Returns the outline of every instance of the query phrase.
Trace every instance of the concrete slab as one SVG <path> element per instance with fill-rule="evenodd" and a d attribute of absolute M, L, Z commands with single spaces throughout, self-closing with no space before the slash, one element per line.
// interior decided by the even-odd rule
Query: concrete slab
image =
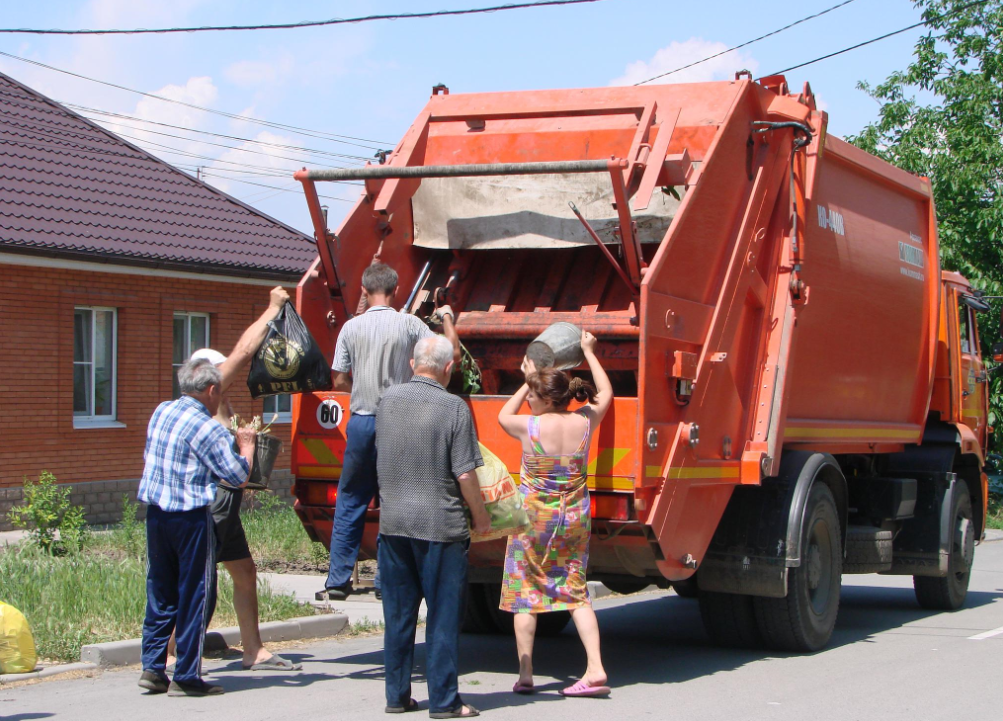
<path fill-rule="evenodd" d="M 35 671 L 29 673 L 17 674 L 0 674 L 0 683 L 15 683 L 28 680 L 51 677 L 72 672 L 79 671 L 93 670 L 97 668 L 97 665 L 93 663 L 82 663 L 75 663 L 44 667 L 40 667 Z"/>

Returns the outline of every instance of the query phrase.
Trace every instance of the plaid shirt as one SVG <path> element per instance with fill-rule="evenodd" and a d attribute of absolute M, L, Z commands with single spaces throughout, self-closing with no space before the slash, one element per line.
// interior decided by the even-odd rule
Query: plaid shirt
<path fill-rule="evenodd" d="M 170 512 L 185 511 L 206 506 L 213 502 L 218 482 L 240 487 L 248 478 L 249 467 L 246 461 L 233 450 L 233 436 L 224 426 L 212 418 L 203 404 L 190 396 L 183 396 L 177 400 L 160 404 L 152 416 L 148 427 L 146 447 L 144 454 L 145 466 L 138 492 L 138 500 Z"/>

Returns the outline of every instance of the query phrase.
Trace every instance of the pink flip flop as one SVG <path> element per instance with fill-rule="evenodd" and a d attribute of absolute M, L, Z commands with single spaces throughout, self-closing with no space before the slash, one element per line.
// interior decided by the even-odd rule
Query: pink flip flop
<path fill-rule="evenodd" d="M 578 680 L 575 684 L 560 691 L 561 695 L 568 697 L 604 697 L 610 695 L 611 691 L 610 687 L 606 686 L 590 686 L 583 680 Z"/>
<path fill-rule="evenodd" d="M 521 682 L 517 681 L 514 685 L 512 689 L 514 693 L 518 694 L 527 695 L 532 694 L 536 691 L 533 684 L 525 684 Z"/>

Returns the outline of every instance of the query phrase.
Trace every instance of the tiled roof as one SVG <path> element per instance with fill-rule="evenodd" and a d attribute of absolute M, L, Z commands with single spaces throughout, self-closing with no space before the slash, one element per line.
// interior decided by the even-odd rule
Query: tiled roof
<path fill-rule="evenodd" d="M 200 182 L 41 95 L 0 73 L 0 249 L 121 262 L 262 277 L 296 277 L 317 257 L 313 239 Z"/>

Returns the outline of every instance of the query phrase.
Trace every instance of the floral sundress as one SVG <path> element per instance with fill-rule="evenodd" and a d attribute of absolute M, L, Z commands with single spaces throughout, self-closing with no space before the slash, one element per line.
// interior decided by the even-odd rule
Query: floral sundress
<path fill-rule="evenodd" d="M 540 443 L 540 417 L 531 415 L 528 422 L 529 436 L 534 453 L 523 453 L 521 471 L 521 488 L 532 527 L 529 532 L 508 538 L 500 609 L 511 612 L 538 613 L 574 609 L 591 603 L 586 582 L 591 521 L 590 498 L 587 486 L 587 471 L 590 419 L 587 413 L 578 410 L 586 418 L 586 430 L 578 449 L 571 455 L 546 454 Z"/>

